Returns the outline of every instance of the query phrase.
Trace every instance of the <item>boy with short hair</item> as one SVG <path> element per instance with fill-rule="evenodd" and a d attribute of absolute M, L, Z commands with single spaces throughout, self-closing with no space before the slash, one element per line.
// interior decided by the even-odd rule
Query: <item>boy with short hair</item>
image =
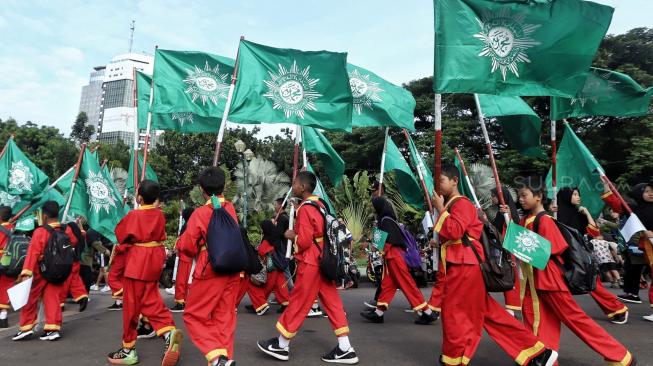
<path fill-rule="evenodd" d="M 636 361 L 629 351 L 600 326 L 581 309 L 572 296 L 564 279 L 562 270 L 560 266 L 564 261 L 561 255 L 568 249 L 568 245 L 551 216 L 544 215 L 539 218 L 539 223 L 535 222 L 539 213 L 545 212 L 543 203 L 546 198 L 545 187 L 541 179 L 530 178 L 521 183 L 519 190 L 519 201 L 523 209 L 528 213 L 521 221 L 522 226 L 530 230 L 537 229 L 537 233 L 546 239 L 551 243 L 551 256 L 547 265 L 543 270 L 535 269 L 531 266 L 523 264 L 525 282 L 525 295 L 523 303 L 523 311 L 524 322 L 528 327 L 532 328 L 534 333 L 540 337 L 546 346 L 558 350 L 562 323 L 613 366 L 630 366 L 635 365 Z"/>
<path fill-rule="evenodd" d="M 440 179 L 441 197 L 437 192 L 433 199 L 434 208 L 441 214 L 434 227 L 441 242 L 441 257 L 444 282 L 441 315 L 443 330 L 443 339 L 441 364 L 446 366 L 467 365 L 471 360 L 480 341 L 483 329 L 496 341 L 501 348 L 513 358 L 518 365 L 551 366 L 557 360 L 557 352 L 549 349 L 521 323 L 507 312 L 487 293 L 479 262 L 473 250 L 484 260 L 484 250 L 479 240 L 483 229 L 483 223 L 479 220 L 476 208 L 467 198 L 461 196 L 457 187 L 460 179 L 458 169 L 450 164 L 443 164 Z"/>
<path fill-rule="evenodd" d="M 0 328 L 8 328 L 8 311 L 10 308 L 7 290 L 14 285 L 15 279 L 0 272 Z M 12 211 L 11 207 L 2 205 L 4 206 L 0 206 L 0 231 L 0 257 L 2 257 L 5 248 L 9 243 L 9 234 L 13 230 L 13 226 L 9 221 L 12 215 Z"/>
<path fill-rule="evenodd" d="M 266 340 L 262 340 L 257 343 L 260 350 L 275 359 L 289 361 L 289 347 L 290 339 L 294 337 L 301 327 L 311 307 L 318 296 L 328 316 L 329 321 L 338 339 L 338 345 L 330 352 L 322 356 L 323 361 L 331 363 L 354 364 L 358 363 L 358 358 L 349 341 L 349 329 L 343 306 L 334 281 L 330 281 L 321 273 L 319 265 L 323 247 L 325 231 L 325 218 L 315 204 L 324 209 L 318 197 L 313 194 L 316 184 L 316 177 L 312 172 L 302 171 L 297 174 L 292 186 L 292 194 L 303 200 L 297 210 L 297 217 L 294 228 L 286 231 L 285 237 L 294 241 L 297 264 L 297 276 L 294 288 L 290 295 L 289 303 L 276 325 L 279 336 Z"/>
<path fill-rule="evenodd" d="M 59 332 L 61 328 L 62 318 L 62 311 L 60 305 L 60 295 L 64 284 L 49 283 L 41 276 L 40 263 L 51 235 L 50 230 L 63 230 L 58 218 L 60 206 L 54 201 L 46 201 L 41 209 L 43 225 L 35 230 L 31 239 L 28 250 L 18 282 L 22 282 L 29 277 L 33 278 L 28 302 L 21 310 L 19 331 L 12 339 L 17 341 L 29 338 L 34 334 L 33 329 L 36 323 L 38 310 L 38 301 L 42 299 L 45 311 L 45 320 L 44 333 L 40 338 L 41 340 L 54 341 L 61 337 Z M 66 227 L 65 232 L 69 237 L 71 244 L 75 245 L 77 240 L 70 227 Z"/>
<path fill-rule="evenodd" d="M 180 354 L 180 347 L 183 336 L 180 330 L 176 329 L 171 313 L 164 304 L 158 289 L 158 282 L 166 257 L 163 242 L 166 238 L 165 227 L 165 219 L 161 210 L 155 204 L 159 198 L 160 188 L 158 183 L 150 180 L 144 180 L 139 184 L 137 197 L 139 208 L 131 211 L 119 222 L 115 229 L 116 237 L 118 242 L 129 247 L 126 258 L 124 276 L 123 313 L 123 343 L 120 349 L 108 355 L 108 361 L 113 364 L 134 364 L 139 362 L 135 347 L 140 314 L 147 317 L 157 334 L 165 339 L 165 351 L 161 366 L 173 366 L 177 364 Z"/>
<path fill-rule="evenodd" d="M 237 217 L 233 204 L 225 199 L 222 195 L 225 185 L 225 176 L 223 170 L 217 167 L 208 167 L 201 172 L 199 178 L 199 185 L 207 204 L 196 209 L 191 216 L 186 226 L 186 230 L 179 239 L 176 244 L 178 252 L 188 258 L 195 258 L 196 264 L 192 283 L 188 289 L 183 317 L 189 336 L 198 349 L 202 352 L 211 366 L 228 366 L 236 364 L 233 360 L 236 322 L 236 298 L 238 294 L 240 278 L 240 273 L 227 274 L 214 272 L 210 264 L 206 243 L 208 226 L 214 209 L 211 198 L 215 197 L 219 200 L 221 207 L 229 213 L 237 223 Z"/>

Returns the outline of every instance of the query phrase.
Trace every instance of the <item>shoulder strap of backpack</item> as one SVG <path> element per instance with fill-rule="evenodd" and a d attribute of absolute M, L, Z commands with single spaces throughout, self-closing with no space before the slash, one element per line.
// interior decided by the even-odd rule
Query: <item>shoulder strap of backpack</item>
<path fill-rule="evenodd" d="M 538 233 L 539 229 L 539 224 L 542 217 L 547 214 L 546 211 L 542 211 L 537 214 L 534 220 L 533 226 L 533 230 L 534 232 L 540 234 Z"/>
<path fill-rule="evenodd" d="M 0 232 L 1 232 L 7 236 L 8 237 L 10 237 L 12 235 L 12 231 L 8 229 L 7 230 L 4 226 L 0 226 Z"/>
<path fill-rule="evenodd" d="M 301 208 L 305 205 L 311 206 L 318 210 L 323 217 L 324 221 L 323 237 L 323 241 L 327 239 L 326 238 L 327 232 L 326 233 L 327 225 L 327 215 L 326 210 L 325 210 L 319 205 L 314 201 L 308 200 L 307 200 L 301 204 L 297 210 Z M 319 248 L 320 248 L 318 243 L 315 237 L 313 239 L 313 243 Z"/>

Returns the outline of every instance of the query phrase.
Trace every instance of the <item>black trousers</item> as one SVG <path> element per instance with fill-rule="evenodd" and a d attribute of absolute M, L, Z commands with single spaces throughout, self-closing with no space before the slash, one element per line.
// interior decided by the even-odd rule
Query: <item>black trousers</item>
<path fill-rule="evenodd" d="M 641 262 L 640 258 L 631 258 L 631 254 L 627 253 L 624 265 L 625 272 L 624 275 L 624 291 L 625 293 L 638 295 L 640 290 L 640 284 L 641 276 L 643 271 L 647 266 Z"/>
<path fill-rule="evenodd" d="M 80 268 L 80 276 L 83 282 L 87 292 L 91 291 L 90 290 L 90 287 L 93 283 L 93 272 L 91 266 L 81 265 Z"/>

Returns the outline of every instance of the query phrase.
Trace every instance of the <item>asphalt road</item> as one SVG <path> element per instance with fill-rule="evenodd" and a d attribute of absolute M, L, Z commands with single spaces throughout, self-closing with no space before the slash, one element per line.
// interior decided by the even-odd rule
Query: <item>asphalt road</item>
<path fill-rule="evenodd" d="M 37 339 L 21 342 L 12 342 L 10 338 L 17 331 L 16 327 L 0 330 L 0 365 L 15 366 L 31 365 L 73 366 L 107 365 L 106 354 L 120 347 L 121 327 L 121 312 L 111 312 L 104 309 L 112 302 L 108 294 L 92 292 L 88 310 L 78 314 L 76 304 L 67 304 L 61 340 L 54 342 L 44 342 Z M 341 295 L 350 319 L 351 341 L 359 356 L 361 365 L 436 365 L 441 345 L 441 326 L 439 322 L 429 326 L 413 325 L 414 315 L 403 311 L 409 305 L 399 291 L 390 310 L 386 315 L 384 324 L 368 324 L 358 315 L 363 308 L 362 302 L 373 295 L 373 289 L 367 284 L 362 284 L 362 288 L 342 291 Z M 580 296 L 575 298 L 586 311 L 614 336 L 626 345 L 637 358 L 640 366 L 653 366 L 653 323 L 641 319 L 651 311 L 647 304 L 631 305 L 631 319 L 627 325 L 615 325 L 608 322 L 590 296 Z M 245 312 L 242 305 L 250 303 L 246 296 L 239 310 L 236 349 L 236 360 L 240 366 L 279 365 L 283 363 L 269 359 L 257 349 L 255 341 L 277 335 L 274 326 L 279 316 L 274 310 L 260 317 Z M 291 343 L 291 359 L 286 365 L 321 365 L 320 355 L 327 352 L 335 346 L 336 340 L 325 318 L 306 320 L 301 331 Z M 562 337 L 560 353 L 560 365 L 586 366 L 605 365 L 605 361 L 565 328 Z M 514 364 L 488 336 L 484 336 L 471 365 L 498 366 Z M 159 339 L 139 340 L 137 347 L 141 366 L 160 365 L 164 342 Z M 203 356 L 186 337 L 183 344 L 180 365 L 207 365 Z M 182 314 L 174 314 L 177 325 L 183 327 Z M 17 314 L 10 314 L 10 324 L 14 326 L 17 322 Z M 172 304 L 172 297 L 163 293 L 167 303 Z M 431 289 L 422 289 L 427 297 Z"/>

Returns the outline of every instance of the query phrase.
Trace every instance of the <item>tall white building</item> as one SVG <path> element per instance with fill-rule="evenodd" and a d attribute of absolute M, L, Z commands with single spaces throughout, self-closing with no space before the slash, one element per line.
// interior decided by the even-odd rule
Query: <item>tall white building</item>
<path fill-rule="evenodd" d="M 96 66 L 92 72 L 90 73 L 89 84 L 82 87 L 82 92 L 79 109 L 79 112 L 85 112 L 88 118 L 89 125 L 93 126 L 96 132 L 99 131 L 99 126 L 101 123 L 101 109 L 103 86 L 104 80 L 105 66 Z"/>

